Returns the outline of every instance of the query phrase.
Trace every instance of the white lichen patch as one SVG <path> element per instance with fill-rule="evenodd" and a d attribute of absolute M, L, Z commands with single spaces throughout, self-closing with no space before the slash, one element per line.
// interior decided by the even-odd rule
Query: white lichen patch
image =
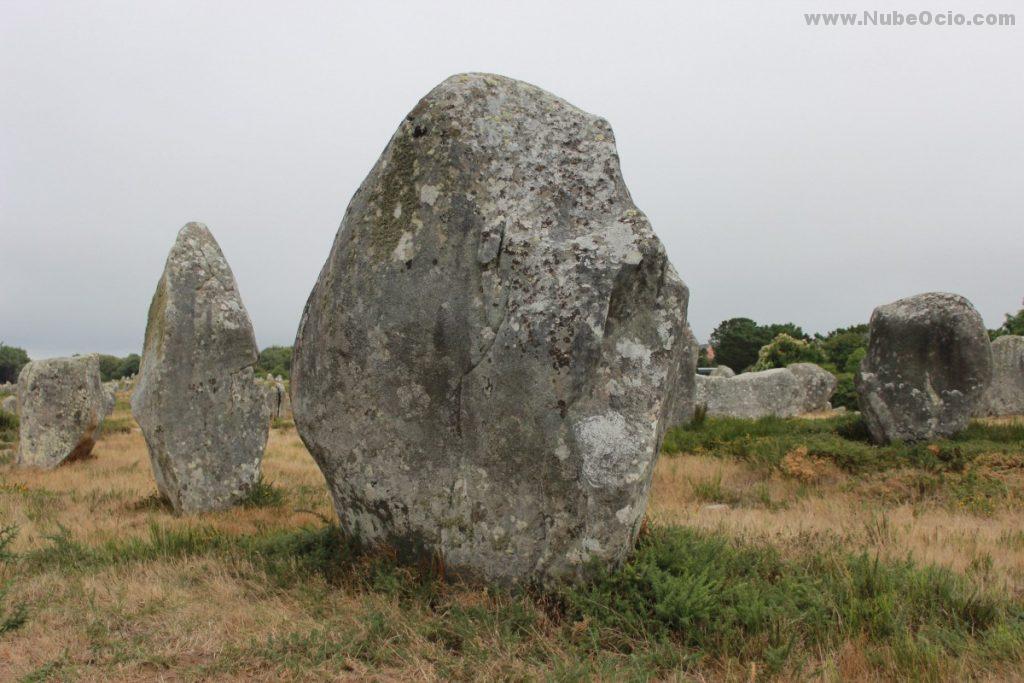
<path fill-rule="evenodd" d="M 624 358 L 641 362 L 645 366 L 650 364 L 652 351 L 637 340 L 631 339 L 621 339 L 616 345 L 616 351 Z"/>
<path fill-rule="evenodd" d="M 601 415 L 592 416 L 578 422 L 573 428 L 577 444 L 583 455 L 583 476 L 590 485 L 598 488 L 615 486 L 636 481 L 639 477 L 637 470 L 641 464 L 639 450 L 643 443 L 620 412 L 609 411 Z"/>
<path fill-rule="evenodd" d="M 414 234 L 410 231 L 404 231 L 391 255 L 392 260 L 400 263 L 404 263 L 412 259 L 415 253 L 413 242 Z"/>
<path fill-rule="evenodd" d="M 421 203 L 431 206 L 434 205 L 440 193 L 439 187 L 432 185 L 423 185 L 420 189 L 419 195 Z"/>

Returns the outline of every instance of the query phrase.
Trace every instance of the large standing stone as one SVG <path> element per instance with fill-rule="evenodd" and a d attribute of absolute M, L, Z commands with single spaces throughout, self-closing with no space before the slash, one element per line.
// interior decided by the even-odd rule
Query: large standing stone
<path fill-rule="evenodd" d="M 87 457 L 94 447 L 98 428 L 104 416 L 104 396 L 101 380 L 98 355 L 87 355 L 68 358 L 55 358 L 30 362 L 19 373 L 17 401 L 20 421 L 19 445 L 17 461 L 20 465 L 51 469 L 67 460 Z"/>
<path fill-rule="evenodd" d="M 452 77 L 433 90 L 410 112 L 349 205 L 329 257 L 309 298 L 297 335 L 292 375 L 292 403 L 299 432 L 325 474 L 343 527 L 370 542 L 391 542 L 404 558 L 441 556 L 450 571 L 510 584 L 578 577 L 587 561 L 614 562 L 626 555 L 639 529 L 663 430 L 692 395 L 695 352 L 685 318 L 689 294 L 622 180 L 610 125 L 533 86 L 494 75 L 471 74 Z"/>
<path fill-rule="evenodd" d="M 1006 335 L 992 341 L 993 370 L 991 383 L 982 396 L 975 411 L 976 416 L 997 416 L 1024 415 L 1024 336 Z"/>
<path fill-rule="evenodd" d="M 288 388 L 283 380 L 274 379 L 270 379 L 263 382 L 266 393 L 266 397 L 269 414 L 269 419 L 288 419 L 292 417 L 291 403 Z"/>
<path fill-rule="evenodd" d="M 987 332 L 980 315 L 965 297 L 944 293 L 927 293 L 899 300 L 875 309 L 870 319 L 868 351 L 855 378 L 859 406 L 873 440 L 879 443 L 896 441 L 911 442 L 951 436 L 966 427 L 979 399 L 991 380 L 992 354 Z"/>
<path fill-rule="evenodd" d="M 265 389 L 255 380 L 254 368 L 258 353 L 252 325 L 240 297 L 235 279 L 216 241 L 203 223 L 188 223 L 178 234 L 151 304 L 139 380 L 132 397 L 132 411 L 146 439 L 158 488 L 179 513 L 223 509 L 245 497 L 257 482 L 269 425 Z"/>
<path fill-rule="evenodd" d="M 799 363 L 788 367 L 739 374 L 732 377 L 722 376 L 697 376 L 696 404 L 705 406 L 708 416 L 753 419 L 771 416 L 786 418 L 806 413 L 830 409 L 829 400 L 836 386 L 836 379 L 832 374 L 813 364 Z"/>

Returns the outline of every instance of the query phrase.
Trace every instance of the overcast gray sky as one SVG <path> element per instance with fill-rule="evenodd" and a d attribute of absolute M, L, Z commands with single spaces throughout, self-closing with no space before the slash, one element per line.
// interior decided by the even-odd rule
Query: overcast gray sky
<path fill-rule="evenodd" d="M 873 306 L 930 289 L 958 292 L 972 299 L 991 328 L 1024 298 L 1024 8 L 1015 27 L 807 28 L 803 12 L 877 9 L 872 4 L 840 2 L 482 2 L 53 2 L 0 0 L 0 341 L 24 347 L 35 357 L 90 351 L 121 353 L 140 350 L 148 303 L 177 230 L 190 219 L 208 223 L 234 271 L 261 345 L 292 343 L 302 307 L 324 261 L 347 203 L 405 114 L 428 89 L 455 72 L 490 71 L 530 81 L 610 121 L 616 133 L 624 175 L 638 206 L 647 213 L 691 292 L 690 321 L 702 341 L 721 319 L 744 315 L 762 322 L 793 321 L 814 332 L 867 320 Z M 934 10 L 1015 12 L 1015 3 L 949 1 Z M 907 12 L 930 8 L 926 1 L 895 8 Z"/>

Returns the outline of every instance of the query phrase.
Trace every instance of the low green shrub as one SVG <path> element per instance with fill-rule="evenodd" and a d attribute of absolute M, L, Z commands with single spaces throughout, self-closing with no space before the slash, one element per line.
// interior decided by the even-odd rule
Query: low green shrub
<path fill-rule="evenodd" d="M 15 442 L 18 438 L 19 422 L 17 415 L 0 410 L 0 443 L 7 444 Z"/>
<path fill-rule="evenodd" d="M 869 442 L 866 426 L 859 414 L 847 414 L 820 420 L 766 418 L 751 420 L 736 418 L 707 418 L 701 423 L 671 429 L 665 436 L 662 450 L 668 454 L 705 454 L 732 457 L 768 467 L 777 467 L 786 454 L 798 448 L 807 448 L 808 455 L 830 459 L 841 468 L 852 473 L 876 471 L 899 466 L 909 466 L 931 471 L 960 472 L 980 454 L 1001 454 L 1024 461 L 1024 424 L 994 425 L 973 423 L 964 431 L 950 439 L 940 439 L 931 443 L 876 445 Z"/>
<path fill-rule="evenodd" d="M 837 381 L 836 388 L 830 400 L 831 404 L 834 408 L 838 408 L 842 407 L 852 411 L 859 410 L 857 394 L 854 382 L 854 375 L 851 373 L 840 373 L 836 375 Z"/>
<path fill-rule="evenodd" d="M 952 658 L 978 653 L 997 660 L 1020 660 L 1024 637 L 1024 607 L 1011 599 L 976 590 L 964 577 L 942 568 L 919 566 L 909 561 L 885 562 L 873 557 L 833 551 L 812 552 L 795 559 L 784 559 L 769 545 L 735 543 L 711 533 L 683 528 L 657 528 L 640 541 L 635 556 L 618 571 L 598 573 L 594 582 L 564 593 L 567 610 L 588 625 L 593 642 L 605 648 L 632 649 L 639 643 L 672 642 L 699 658 L 762 662 L 771 673 L 785 667 L 798 670 L 801 659 L 851 639 L 863 639 L 874 657 L 918 661 L 930 653 Z M 902 676 L 928 674 L 908 664 Z"/>
<path fill-rule="evenodd" d="M 20 628 L 27 621 L 27 606 L 22 603 L 18 603 L 12 607 L 5 603 L 10 584 L 0 584 L 0 638 L 6 633 Z M 15 556 L 10 548 L 17 534 L 17 527 L 13 525 L 0 527 L 0 566 L 15 561 Z"/>

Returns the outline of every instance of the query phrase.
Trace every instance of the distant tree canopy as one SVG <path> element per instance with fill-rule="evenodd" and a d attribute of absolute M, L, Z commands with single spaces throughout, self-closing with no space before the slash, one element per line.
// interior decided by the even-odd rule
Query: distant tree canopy
<path fill-rule="evenodd" d="M 823 363 L 831 365 L 834 372 L 854 372 L 867 347 L 868 331 L 868 324 L 862 324 L 833 330 L 825 335 L 815 335 L 815 341 L 820 348 L 824 356 Z"/>
<path fill-rule="evenodd" d="M 714 350 L 714 358 L 717 364 L 728 366 L 739 373 L 757 362 L 760 350 L 779 335 L 784 334 L 799 340 L 808 340 L 807 336 L 800 327 L 791 323 L 764 325 L 760 325 L 751 319 L 742 317 L 726 320 L 719 324 L 711 334 L 710 343 Z"/>
<path fill-rule="evenodd" d="M 995 330 L 990 330 L 990 337 L 993 339 L 1006 335 L 1024 335 L 1024 307 L 1015 314 L 1006 314 L 1004 324 Z"/>
<path fill-rule="evenodd" d="M 16 382 L 21 369 L 30 361 L 29 357 L 24 349 L 18 347 L 8 346 L 0 342 L 0 383 Z"/>
<path fill-rule="evenodd" d="M 791 323 L 762 325 L 749 318 L 732 318 L 719 324 L 711 334 L 710 343 L 714 350 L 714 363 L 730 366 L 737 372 L 763 370 L 785 366 L 798 362 L 814 362 L 837 376 L 838 385 L 831 401 L 833 405 L 857 409 L 857 400 L 853 379 L 867 351 L 869 324 L 859 324 L 835 329 L 825 334 L 815 334 L 813 339 L 806 335 L 800 327 Z M 1024 335 L 1024 307 L 1015 314 L 1006 314 L 1004 324 L 988 333 L 992 339 L 1005 335 Z M 701 353 L 701 365 L 706 364 L 706 354 Z"/>
<path fill-rule="evenodd" d="M 267 373 L 289 379 L 292 362 L 293 352 L 293 347 L 289 346 L 270 346 L 260 352 L 256 367 L 257 373 L 262 375 Z"/>
<path fill-rule="evenodd" d="M 124 357 L 117 357 L 112 355 L 100 354 L 99 358 L 100 372 L 102 381 L 106 382 L 132 376 L 138 373 L 141 359 L 138 354 L 130 354 Z"/>

